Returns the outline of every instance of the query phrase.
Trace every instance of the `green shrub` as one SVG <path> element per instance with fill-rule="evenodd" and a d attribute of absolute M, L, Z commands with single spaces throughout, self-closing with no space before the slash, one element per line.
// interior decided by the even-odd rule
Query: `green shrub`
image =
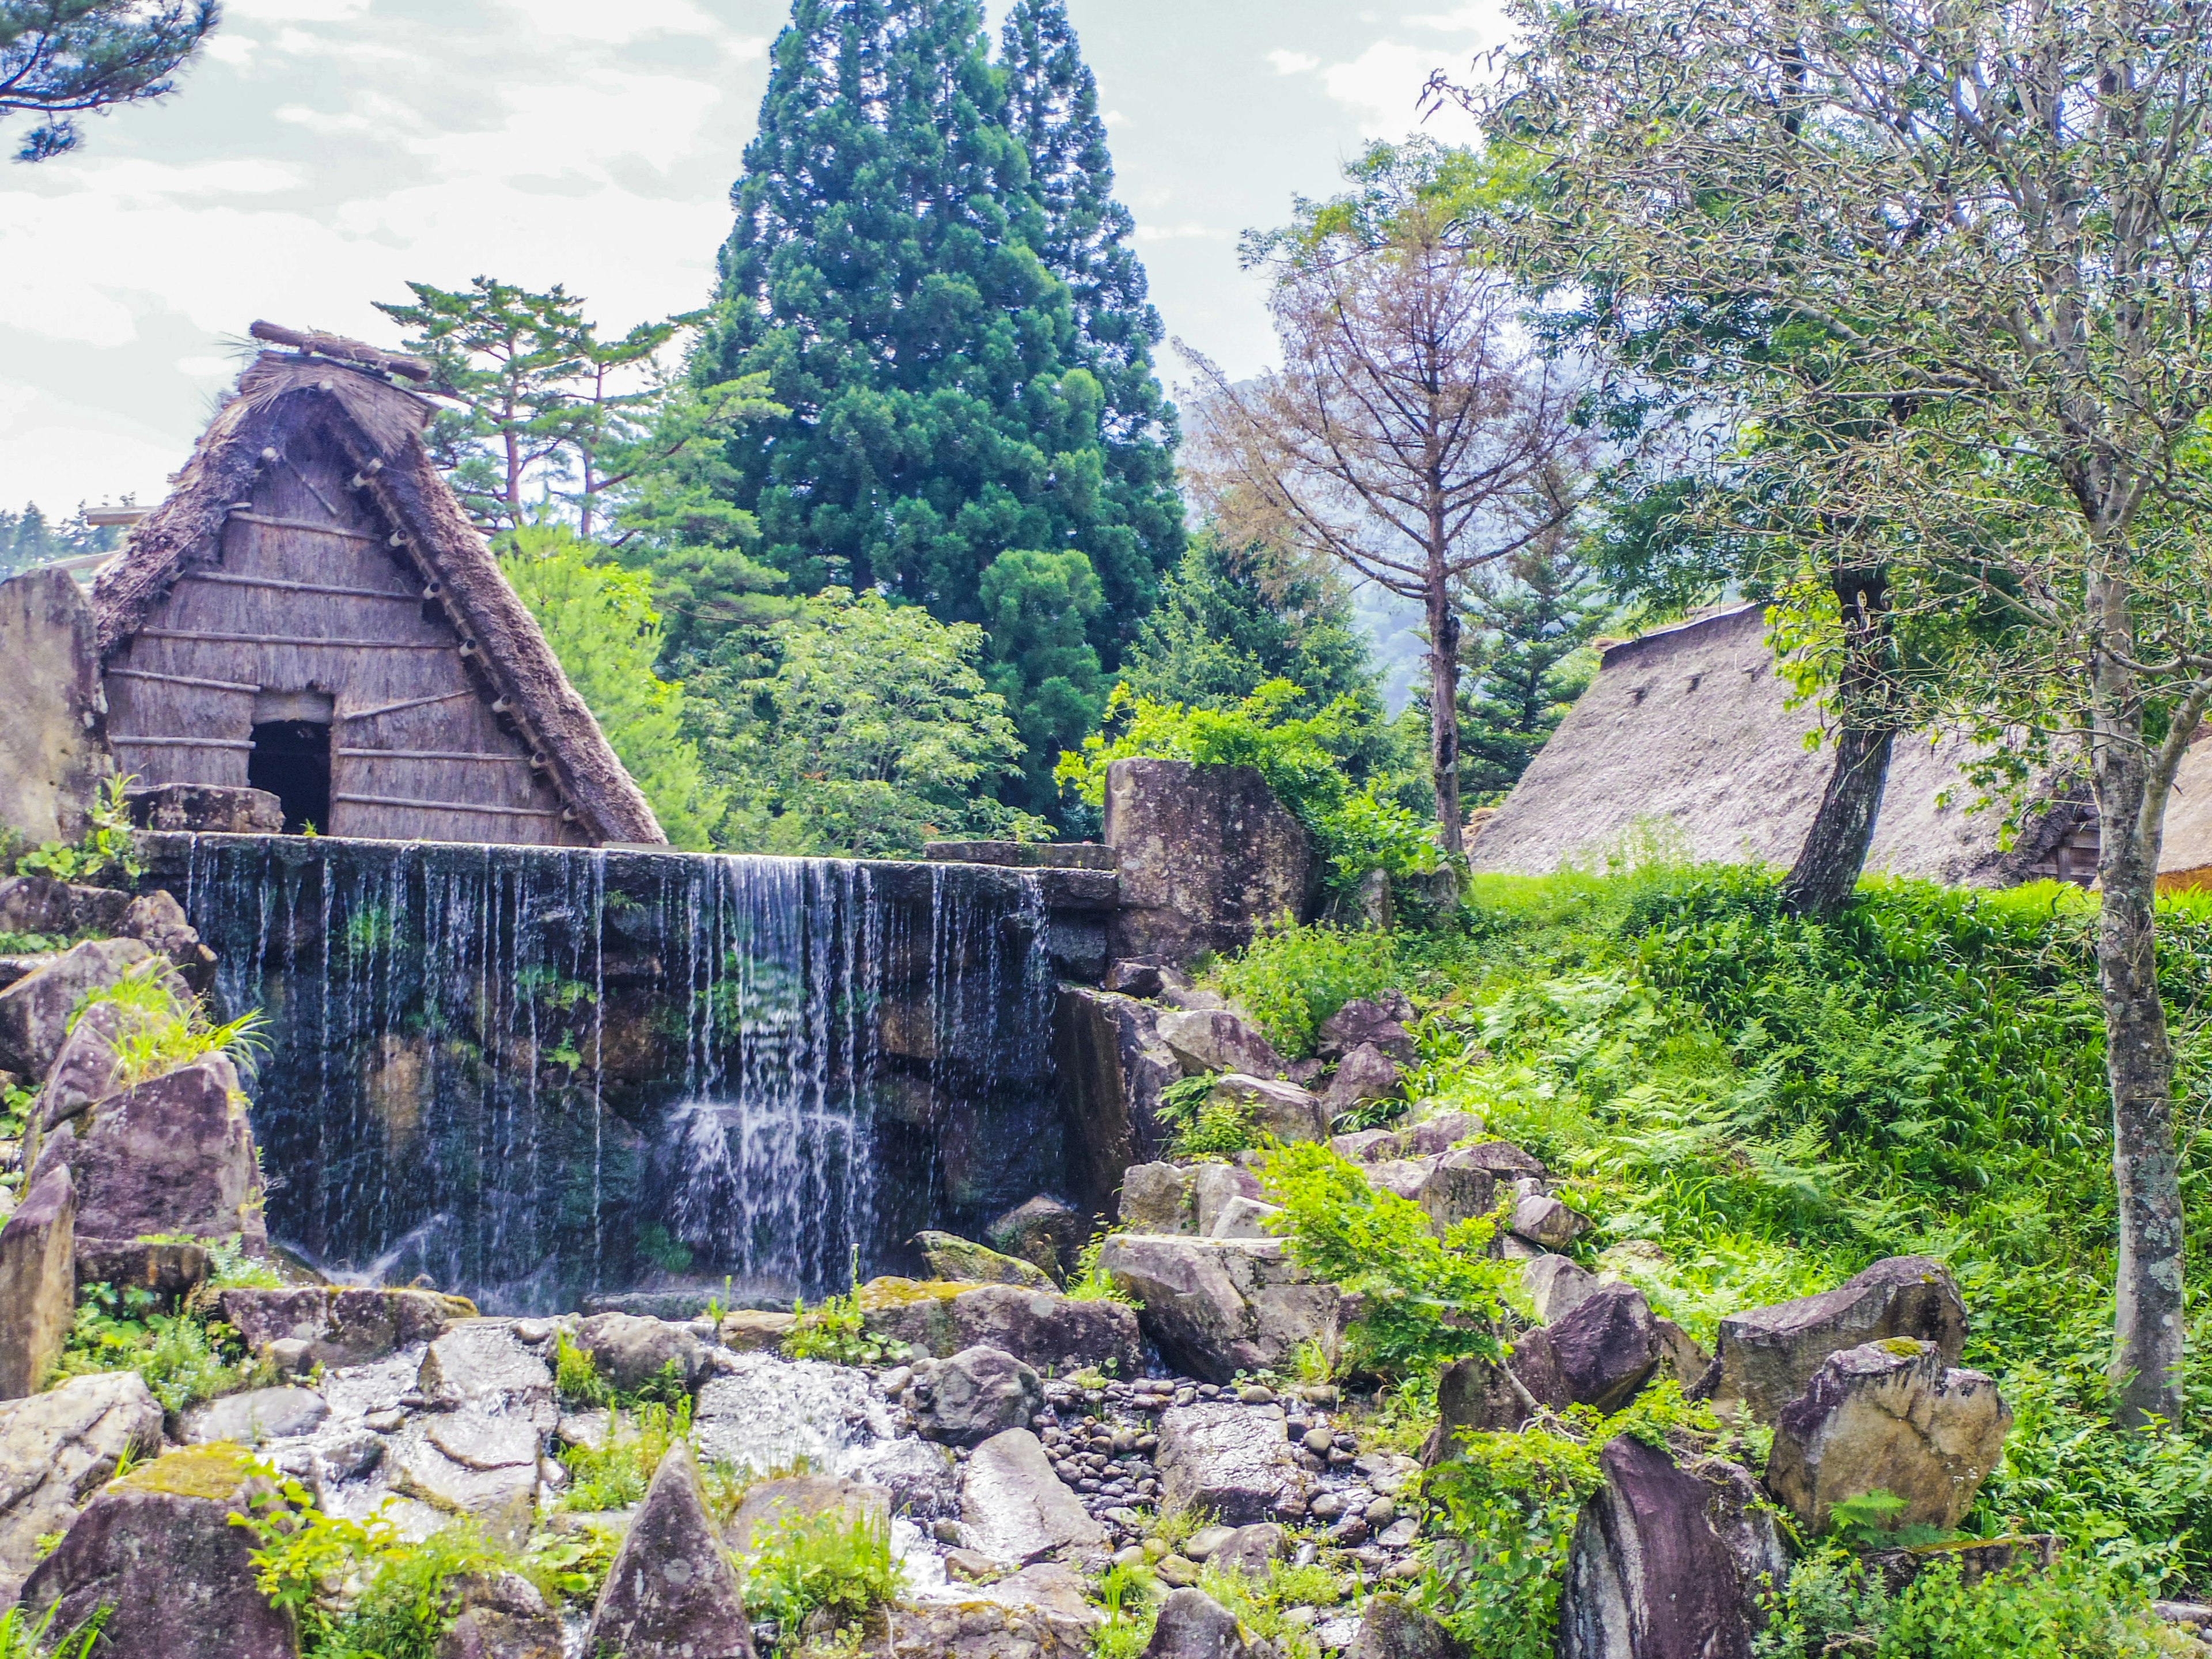
<path fill-rule="evenodd" d="M 252 1358 L 231 1328 L 189 1307 L 173 1314 L 162 1311 L 159 1298 L 151 1291 L 98 1284 L 87 1287 L 55 1370 L 55 1380 L 91 1373 L 135 1370 L 167 1411 L 180 1412 L 201 1401 L 274 1380 L 268 1368 Z"/>
<path fill-rule="evenodd" d="M 211 1054 L 225 1054 L 248 1069 L 252 1057 L 263 1049 L 267 1023 L 258 1010 L 250 1011 L 230 1022 L 215 1023 L 203 998 L 176 994 L 167 961 L 155 957 L 133 965 L 114 981 L 88 991 L 78 1001 L 67 1024 L 71 1031 L 92 1006 L 112 1006 L 121 1014 L 113 1043 L 119 1082 L 126 1087 L 175 1070 Z"/>
<path fill-rule="evenodd" d="M 1311 1054 L 1319 1026 L 1350 1000 L 1377 997 L 1403 982 L 1396 935 L 1378 930 L 1351 930 L 1317 923 L 1310 927 L 1287 925 L 1261 933 L 1244 953 L 1216 967 L 1211 982 L 1251 1015 L 1267 1038 L 1285 1058 L 1301 1058 Z"/>
<path fill-rule="evenodd" d="M 1255 1577 L 1209 1565 L 1202 1570 L 1198 1586 L 1260 1636 L 1274 1645 L 1284 1659 L 1320 1659 L 1321 1649 L 1314 1636 L 1301 1624 L 1285 1617 L 1291 1607 L 1331 1606 L 1342 1598 L 1345 1586 L 1336 1575 L 1318 1563 L 1300 1566 L 1279 1559 L 1270 1561 L 1264 1574 Z"/>
<path fill-rule="evenodd" d="M 1091 1659 L 1141 1659 L 1151 1644 L 1158 1613 L 1157 1581 L 1148 1566 L 1115 1565 L 1106 1570 L 1093 1589 L 1093 1598 L 1105 1613 L 1104 1621 L 1092 1634 Z"/>
<path fill-rule="evenodd" d="M 1440 1241 L 1421 1206 L 1370 1185 L 1364 1170 L 1322 1143 L 1283 1146 L 1263 1158 L 1258 1171 L 1266 1195 L 1284 1211 L 1268 1224 L 1287 1238 L 1287 1252 L 1299 1266 L 1362 1299 L 1362 1312 L 1347 1334 L 1346 1359 L 1352 1365 L 1386 1376 L 1405 1376 L 1462 1356 L 1501 1357 L 1505 1292 L 1520 1283 L 1517 1265 L 1492 1259 L 1487 1251 L 1501 1218 L 1496 1214 L 1459 1223 Z"/>
<path fill-rule="evenodd" d="M 570 1484 L 562 1498 L 563 1508 L 576 1511 L 603 1511 L 624 1508 L 641 1501 L 667 1450 L 690 1439 L 693 1404 L 687 1395 L 673 1407 L 651 1402 L 638 1407 L 633 1415 L 618 1408 L 611 1410 L 606 1437 L 599 1446 L 567 1446 L 558 1455 L 570 1475 Z"/>
<path fill-rule="evenodd" d="M 892 1556 L 889 1526 L 882 1518 L 830 1514 L 787 1516 L 763 1538 L 758 1535 L 744 1564 L 744 1595 L 748 1613 L 775 1622 L 787 1643 L 812 1613 L 825 1610 L 838 1629 L 860 1622 L 872 1608 L 894 1600 L 901 1591 L 902 1573 Z"/>

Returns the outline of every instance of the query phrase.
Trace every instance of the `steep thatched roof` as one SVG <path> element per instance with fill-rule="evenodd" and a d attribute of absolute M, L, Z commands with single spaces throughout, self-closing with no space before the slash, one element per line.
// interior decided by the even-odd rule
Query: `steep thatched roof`
<path fill-rule="evenodd" d="M 217 562 L 223 526 L 234 504 L 247 499 L 265 452 L 281 452 L 286 434 L 309 425 L 322 430 L 357 471 L 360 489 L 431 582 L 459 635 L 476 643 L 475 659 L 501 709 L 544 755 L 565 805 L 602 842 L 656 843 L 665 841 L 653 812 L 556 659 L 535 621 L 507 583 L 486 544 L 434 465 L 422 439 L 432 406 L 369 367 L 355 367 L 322 356 L 270 352 L 258 357 L 201 439 L 167 500 L 135 528 L 127 552 L 102 574 L 94 591 L 100 647 L 107 660 L 140 629 L 183 574 Z"/>
<path fill-rule="evenodd" d="M 1805 736 L 1818 722 L 1815 710 L 1787 708 L 1759 608 L 1747 606 L 1646 635 L 1607 650 L 1599 675 L 1469 850 L 1475 870 L 1533 874 L 1601 860 L 1650 833 L 1669 854 L 1714 861 L 1792 865 L 1819 805 L 1833 763 L 1832 748 L 1806 749 Z M 2027 827 L 2010 852 L 1999 850 L 2000 809 L 1972 810 L 1980 793 L 1962 774 L 1963 742 L 1899 739 L 1867 867 L 1957 885 L 2007 885 L 2029 878 L 2081 816 L 2078 806 L 2059 807 Z"/>

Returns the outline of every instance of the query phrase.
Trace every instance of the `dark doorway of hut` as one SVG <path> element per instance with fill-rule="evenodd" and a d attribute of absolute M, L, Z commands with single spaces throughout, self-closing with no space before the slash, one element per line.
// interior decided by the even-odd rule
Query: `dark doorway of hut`
<path fill-rule="evenodd" d="M 276 795 L 282 803 L 286 834 L 326 830 L 331 818 L 331 725 L 326 721 L 293 719 L 257 723 L 252 728 L 252 746 L 248 763 L 248 786 Z"/>

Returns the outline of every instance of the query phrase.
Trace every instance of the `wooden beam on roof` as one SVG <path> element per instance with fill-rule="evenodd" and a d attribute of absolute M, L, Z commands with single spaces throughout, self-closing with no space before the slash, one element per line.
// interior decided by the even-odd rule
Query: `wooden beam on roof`
<path fill-rule="evenodd" d="M 248 330 L 253 339 L 348 362 L 422 383 L 432 377 L 433 366 L 421 359 L 386 351 L 346 337 L 312 330 L 297 330 L 263 320 L 256 320 Z"/>

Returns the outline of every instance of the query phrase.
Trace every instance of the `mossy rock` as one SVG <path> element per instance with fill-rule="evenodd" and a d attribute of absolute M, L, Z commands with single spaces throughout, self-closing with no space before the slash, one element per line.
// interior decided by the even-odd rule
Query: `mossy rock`
<path fill-rule="evenodd" d="M 1047 1290 L 1056 1289 L 1049 1275 L 1036 1265 L 946 1232 L 925 1231 L 916 1236 L 927 1265 L 936 1279 L 972 1284 L 1000 1284 Z"/>
<path fill-rule="evenodd" d="M 111 1483 L 117 1489 L 144 1492 L 224 1503 L 231 1501 L 255 1480 L 266 1480 L 266 1470 L 246 1449 L 230 1442 L 213 1442 L 168 1453 Z"/>
<path fill-rule="evenodd" d="M 856 1304 L 863 1313 L 892 1310 L 929 1303 L 947 1303 L 974 1287 L 972 1284 L 945 1280 L 923 1281 L 885 1275 L 868 1281 L 855 1294 Z"/>

